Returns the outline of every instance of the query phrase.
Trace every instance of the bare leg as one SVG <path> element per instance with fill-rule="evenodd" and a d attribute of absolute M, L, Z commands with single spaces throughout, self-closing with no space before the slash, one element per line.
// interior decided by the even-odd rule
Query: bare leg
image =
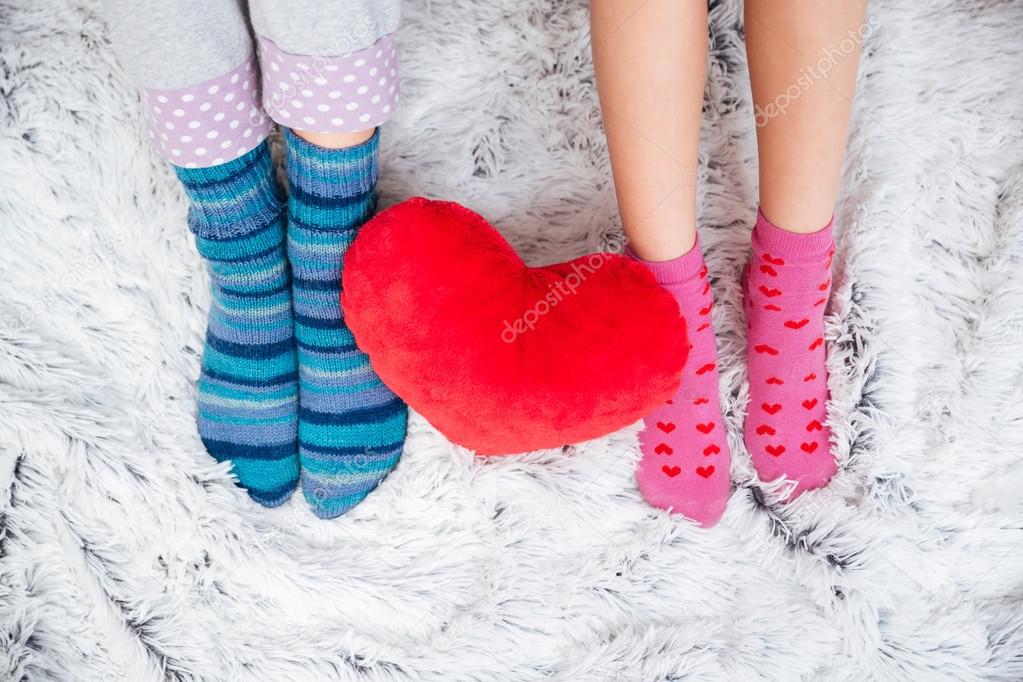
<path fill-rule="evenodd" d="M 788 231 L 803 233 L 820 230 L 832 217 L 848 130 L 857 70 L 866 0 L 745 0 L 746 42 L 754 103 L 756 107 L 761 209 L 770 222 Z"/>
<path fill-rule="evenodd" d="M 329 149 L 341 149 L 356 146 L 370 139 L 375 131 L 375 127 L 364 131 L 360 131 L 352 133 L 325 133 L 299 130 L 293 129 L 294 133 L 303 139 L 318 146 Z"/>
<path fill-rule="evenodd" d="M 621 217 L 631 247 L 640 258 L 656 261 L 670 260 L 692 250 L 696 236 L 696 187 L 700 120 L 707 64 L 707 5 L 700 0 L 591 0 L 591 40 L 601 102 Z"/>

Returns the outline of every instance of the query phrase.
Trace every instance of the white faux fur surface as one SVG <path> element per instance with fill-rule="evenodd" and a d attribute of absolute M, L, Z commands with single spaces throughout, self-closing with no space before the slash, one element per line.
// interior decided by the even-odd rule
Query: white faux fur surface
<path fill-rule="evenodd" d="M 399 468 L 358 510 L 335 522 L 318 521 L 299 498 L 272 512 L 255 506 L 203 449 L 194 428 L 195 392 L 208 299 L 207 278 L 186 227 L 184 197 L 170 170 L 145 143 L 139 102 L 109 50 L 107 29 L 88 0 L 0 0 L 0 519 L 0 680 L 148 681 L 153 680 L 1023 680 L 1023 88 L 1023 3 L 1016 0 L 873 1 L 837 222 L 836 291 L 829 310 L 832 418 L 842 468 L 830 488 L 781 507 L 756 480 L 739 438 L 746 396 L 739 281 L 756 203 L 756 157 L 738 1 L 713 2 L 700 192 L 702 235 L 713 280 L 735 487 L 723 523 L 709 532 L 644 505 L 633 482 L 637 427 L 564 450 L 478 460 L 415 417 Z M 404 92 L 399 116 L 384 129 L 382 193 L 388 202 L 419 194 L 460 201 L 491 219 L 531 264 L 558 261 L 604 247 L 620 235 L 589 56 L 587 5 L 583 0 L 409 1 L 400 37 Z"/>

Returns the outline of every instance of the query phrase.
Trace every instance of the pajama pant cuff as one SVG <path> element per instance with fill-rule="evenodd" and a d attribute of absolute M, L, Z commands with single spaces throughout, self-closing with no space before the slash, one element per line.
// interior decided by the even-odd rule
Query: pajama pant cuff
<path fill-rule="evenodd" d="M 242 156 L 258 146 L 269 134 L 271 123 L 260 105 L 256 61 L 252 56 L 226 74 L 194 85 L 170 90 L 146 89 L 142 91 L 150 137 L 158 151 L 175 165 L 190 168 L 215 166 Z"/>
<path fill-rule="evenodd" d="M 387 34 L 366 48 L 341 56 L 306 56 L 287 53 L 266 37 L 259 37 L 259 45 L 263 84 L 263 108 L 272 119 L 283 126 L 303 131 L 326 133 L 341 133 L 361 131 L 376 127 L 390 119 L 398 101 L 397 57 L 393 34 Z"/>

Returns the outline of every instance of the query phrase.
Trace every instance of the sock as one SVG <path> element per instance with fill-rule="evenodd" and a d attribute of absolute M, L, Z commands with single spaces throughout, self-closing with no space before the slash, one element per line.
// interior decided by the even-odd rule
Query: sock
<path fill-rule="evenodd" d="M 748 327 L 748 361 L 750 388 L 750 403 L 744 427 L 745 442 L 761 481 L 771 481 L 783 475 L 796 484 L 791 497 L 826 484 L 837 469 L 829 445 L 830 432 L 826 422 L 825 405 L 828 398 L 826 359 L 824 340 L 824 312 L 831 288 L 830 271 L 834 245 L 831 223 L 816 233 L 802 234 L 787 232 L 772 224 L 760 212 L 752 237 L 752 259 L 746 274 L 745 303 Z"/>
<path fill-rule="evenodd" d="M 320 148 L 286 130 L 287 153 L 286 164 L 290 187 L 288 234 L 288 250 L 294 274 L 293 290 L 300 379 L 299 449 L 303 492 L 318 517 L 334 518 L 362 501 L 394 467 L 402 453 L 408 408 L 376 376 L 345 324 L 339 299 L 343 258 L 359 227 L 375 212 L 378 134 L 359 146 L 338 150 Z"/>
<path fill-rule="evenodd" d="M 711 318 L 713 302 L 705 265 L 698 241 L 689 252 L 671 261 L 659 262 L 643 261 L 630 252 L 630 256 L 647 266 L 661 285 L 674 295 L 680 306 L 692 347 L 684 369 L 681 386 L 675 395 L 646 418 L 640 437 L 642 457 L 636 472 L 638 486 L 645 499 L 654 506 L 680 513 L 706 527 L 715 525 L 722 515 L 730 492 L 730 455 L 720 407 L 716 343 Z"/>
<path fill-rule="evenodd" d="M 289 273 L 285 256 L 283 204 L 274 184 L 271 157 L 265 141 L 241 157 L 211 168 L 175 168 L 190 201 L 189 225 L 195 235 L 197 249 L 209 266 L 212 289 L 212 301 L 199 383 L 198 428 L 205 447 L 219 461 L 230 460 L 238 480 L 254 500 L 271 508 L 289 499 L 298 481 L 297 432 L 297 363 L 294 341 Z"/>

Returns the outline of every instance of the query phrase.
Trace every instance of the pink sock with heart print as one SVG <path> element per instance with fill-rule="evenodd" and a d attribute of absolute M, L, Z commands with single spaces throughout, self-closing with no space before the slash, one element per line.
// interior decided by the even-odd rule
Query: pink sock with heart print
<path fill-rule="evenodd" d="M 831 288 L 831 263 L 834 252 L 832 222 L 815 233 L 803 234 L 788 232 L 771 223 L 759 212 L 752 238 L 752 257 L 746 275 L 745 305 L 748 328 L 748 372 L 750 384 L 750 402 L 744 428 L 744 438 L 760 480 L 767 482 L 782 476 L 795 483 L 790 499 L 807 490 L 824 486 L 836 471 L 836 463 L 830 451 L 825 405 L 828 398 L 826 358 L 824 339 L 824 312 Z"/>
<path fill-rule="evenodd" d="M 711 322 L 712 296 L 705 263 L 697 240 L 696 245 L 687 253 L 671 261 L 655 262 L 642 260 L 627 250 L 630 256 L 650 269 L 661 286 L 673 294 L 680 306 L 692 347 L 684 369 L 680 388 L 673 397 L 646 418 L 640 437 L 642 457 L 636 472 L 638 486 L 645 499 L 653 506 L 680 513 L 706 527 L 715 525 L 723 514 L 730 490 L 730 457 L 720 408 L 715 334 Z"/>

